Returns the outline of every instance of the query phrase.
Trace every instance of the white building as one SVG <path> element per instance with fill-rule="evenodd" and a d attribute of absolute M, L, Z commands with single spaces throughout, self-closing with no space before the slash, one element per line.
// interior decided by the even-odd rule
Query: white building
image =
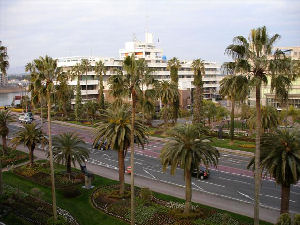
<path fill-rule="evenodd" d="M 170 80 L 170 71 L 167 70 L 167 58 L 163 54 L 162 49 L 156 47 L 153 41 L 153 35 L 150 33 L 145 33 L 145 42 L 135 40 L 125 43 L 125 48 L 119 50 L 119 58 L 99 57 L 68 57 L 58 58 L 58 66 L 63 68 L 66 71 L 71 69 L 76 63 L 80 63 L 82 59 L 87 59 L 91 62 L 91 66 L 94 67 L 96 62 L 100 60 L 104 62 L 107 70 L 106 74 L 103 78 L 104 84 L 104 94 L 108 99 L 108 88 L 107 81 L 109 77 L 115 73 L 115 69 L 121 69 L 123 60 L 126 56 L 134 54 L 137 59 L 143 58 L 148 62 L 148 67 L 154 69 L 153 76 L 158 80 Z M 220 65 L 214 62 L 205 62 L 205 76 L 203 77 L 204 87 L 204 98 L 209 99 L 216 100 L 220 97 L 218 93 L 219 89 L 219 81 L 225 76 L 221 74 Z M 194 72 L 191 66 L 192 61 L 181 61 L 181 67 L 178 72 L 179 78 L 179 88 L 181 95 L 180 101 L 182 106 L 186 106 L 191 104 L 191 91 L 194 87 L 192 84 Z M 80 82 L 82 91 L 81 92 L 83 100 L 88 99 L 93 99 L 97 98 L 99 89 L 97 77 L 93 69 L 87 73 L 87 77 L 84 73 Z M 70 85 L 76 86 L 77 82 L 78 81 L 74 80 L 70 81 Z M 86 88 L 86 83 L 87 85 L 87 91 Z"/>

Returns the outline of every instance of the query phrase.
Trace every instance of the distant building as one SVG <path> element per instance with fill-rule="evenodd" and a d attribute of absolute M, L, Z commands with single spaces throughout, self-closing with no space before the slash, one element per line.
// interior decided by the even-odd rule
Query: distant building
<path fill-rule="evenodd" d="M 135 40 L 125 43 L 125 48 L 119 50 L 119 58 L 99 57 L 68 57 L 58 58 L 58 67 L 62 67 L 64 71 L 70 70 L 76 63 L 80 63 L 82 59 L 88 59 L 91 63 L 92 67 L 94 67 L 96 62 L 100 60 L 103 62 L 107 70 L 106 74 L 103 78 L 104 84 L 104 92 L 105 98 L 109 100 L 111 98 L 108 93 L 109 88 L 107 84 L 108 78 L 115 73 L 115 69 L 121 69 L 123 60 L 126 56 L 134 54 L 137 59 L 144 58 L 148 64 L 148 67 L 153 69 L 153 76 L 158 80 L 170 80 L 170 71 L 167 70 L 167 57 L 163 55 L 162 49 L 156 47 L 153 41 L 153 35 L 150 33 L 145 33 L 145 42 Z M 219 90 L 219 82 L 224 76 L 221 72 L 220 67 L 221 66 L 214 62 L 205 62 L 205 76 L 203 77 L 204 87 L 204 99 L 216 100 L 220 99 Z M 191 104 L 192 97 L 191 92 L 194 87 L 192 83 L 194 74 L 192 67 L 191 68 L 192 61 L 181 61 L 181 67 L 178 72 L 179 78 L 180 103 L 182 107 L 186 107 Z M 98 96 L 99 85 L 97 76 L 94 71 L 94 68 L 86 74 L 88 75 L 82 74 L 82 80 L 80 81 L 81 89 L 81 93 L 83 101 L 91 99 L 96 99 Z M 69 85 L 76 86 L 78 80 L 69 81 Z M 86 79 L 87 81 L 87 92 L 86 89 Z"/>
<path fill-rule="evenodd" d="M 280 103 L 276 100 L 275 95 L 275 94 L 271 92 L 271 86 L 270 80 L 267 85 L 262 86 L 261 95 L 261 104 L 264 105 L 271 105 L 275 107 L 280 110 L 282 107 Z M 300 78 L 297 79 L 297 80 L 293 82 L 291 88 L 289 92 L 288 104 L 289 106 L 293 106 L 300 109 Z M 283 51 L 286 55 L 286 56 L 291 57 L 292 60 L 300 60 L 300 46 L 296 46 L 298 47 L 275 47 L 274 50 L 278 49 Z M 251 106 L 255 106 L 255 90 L 252 90 L 249 97 L 249 101 Z"/>

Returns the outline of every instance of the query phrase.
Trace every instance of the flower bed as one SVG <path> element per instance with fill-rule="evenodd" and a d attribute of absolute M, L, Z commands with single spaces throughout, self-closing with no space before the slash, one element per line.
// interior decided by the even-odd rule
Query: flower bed
<path fill-rule="evenodd" d="M 49 163 L 46 163 L 36 162 L 33 168 L 28 165 L 24 165 L 14 169 L 14 173 L 25 178 L 30 180 L 36 183 L 47 186 L 51 186 L 50 173 Z M 66 187 L 79 184 L 84 182 L 84 175 L 80 172 L 72 172 L 70 178 L 69 175 L 62 171 L 57 171 L 59 172 L 55 172 L 55 179 L 56 187 L 62 189 Z"/>
<path fill-rule="evenodd" d="M 51 221 L 52 215 L 53 217 L 52 210 L 52 205 L 38 198 L 32 196 L 8 185 L 4 185 L 4 193 L 1 197 L 0 206 L 0 218 L 5 220 L 6 216 L 14 217 L 19 220 L 26 221 L 26 224 L 41 225 L 45 225 L 49 223 L 49 218 Z M 75 220 L 69 212 L 58 207 L 57 212 L 60 217 L 64 222 L 63 224 L 68 225 L 78 225 L 77 221 Z"/>
<path fill-rule="evenodd" d="M 241 225 L 247 225 L 249 224 L 238 221 L 223 213 L 219 213 L 212 209 L 204 208 L 197 204 L 192 204 L 192 209 L 190 214 L 183 214 L 184 203 L 168 201 L 156 198 L 146 190 L 137 188 L 135 192 L 135 216 L 136 224 L 141 225 L 169 225 L 173 224 L 182 225 L 196 225 L 200 224 L 207 225 L 217 225 L 222 224 L 223 220 L 229 222 L 224 224 Z M 110 198 L 110 193 L 119 189 L 118 185 L 101 186 L 94 191 L 91 197 L 92 202 L 95 207 L 108 214 L 130 223 L 130 198 Z M 126 190 L 129 191 L 129 186 L 126 186 Z"/>
<path fill-rule="evenodd" d="M 3 156 L 2 150 L 2 146 L 0 146 L 0 157 L 2 161 L 2 167 L 11 166 L 21 163 L 28 160 L 29 159 L 28 154 L 25 153 L 20 151 L 11 149 L 9 147 L 8 154 L 8 155 Z"/>

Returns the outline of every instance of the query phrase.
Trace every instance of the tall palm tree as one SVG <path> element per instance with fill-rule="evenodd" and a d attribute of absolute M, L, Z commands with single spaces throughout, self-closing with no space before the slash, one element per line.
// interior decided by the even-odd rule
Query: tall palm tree
<path fill-rule="evenodd" d="M 134 128 L 133 130 L 130 122 L 131 116 L 131 112 L 130 108 L 125 105 L 117 108 L 108 108 L 103 115 L 104 120 L 98 124 L 95 134 L 94 147 L 98 144 L 99 148 L 105 144 L 107 148 L 110 148 L 118 152 L 119 177 L 120 185 L 119 193 L 122 197 L 124 194 L 125 181 L 124 178 L 124 161 L 127 151 L 130 146 L 131 140 L 131 135 L 134 131 L 135 139 L 136 141 L 143 146 L 146 138 L 145 133 L 146 129 L 141 120 L 137 119 L 135 121 Z"/>
<path fill-rule="evenodd" d="M 68 113 L 68 111 L 71 107 L 71 100 L 73 97 L 74 91 L 73 93 L 73 88 L 69 85 L 68 84 L 69 77 L 67 73 L 63 73 L 58 77 L 57 81 L 58 81 L 55 87 L 55 98 L 57 99 L 59 110 L 63 110 L 62 111 L 65 117 L 67 117 Z"/>
<path fill-rule="evenodd" d="M 265 174 L 270 174 L 270 176 L 274 178 L 277 183 L 281 185 L 281 207 L 280 212 L 281 214 L 290 212 L 289 211 L 290 188 L 291 184 L 295 184 L 299 181 L 300 177 L 300 131 L 278 130 L 274 133 L 263 134 L 261 142 L 260 163 L 261 168 L 265 171 Z M 252 159 L 249 164 L 248 167 L 254 166 L 254 159 Z"/>
<path fill-rule="evenodd" d="M 83 146 L 85 142 L 76 134 L 72 133 L 63 133 L 53 138 L 53 153 L 55 161 L 62 164 L 66 165 L 66 171 L 70 176 L 71 172 L 71 166 L 72 162 L 74 167 L 76 163 L 80 164 L 86 161 L 89 157 L 89 152 L 87 148 Z"/>
<path fill-rule="evenodd" d="M 194 71 L 194 79 L 193 84 L 195 87 L 194 94 L 194 98 L 193 117 L 193 123 L 203 123 L 203 84 L 202 77 L 206 75 L 205 74 L 204 60 L 198 59 L 192 61 L 192 67 Z"/>
<path fill-rule="evenodd" d="M 11 141 L 14 147 L 15 147 L 23 143 L 28 149 L 29 153 L 30 166 L 33 167 L 34 163 L 34 152 L 36 145 L 40 143 L 45 144 L 47 143 L 47 139 L 44 134 L 41 128 L 36 125 L 38 124 L 32 123 L 30 124 L 24 124 L 23 128 L 22 128 L 16 133 L 15 137 Z"/>
<path fill-rule="evenodd" d="M 170 72 L 171 82 L 174 82 L 177 86 L 177 90 L 178 88 L 178 82 L 179 78 L 178 75 L 178 71 L 181 66 L 180 61 L 175 57 L 174 57 L 168 61 L 167 69 L 171 71 Z M 173 108 L 172 106 L 173 114 L 173 120 L 176 124 L 179 113 L 179 94 L 176 99 L 175 97 L 173 100 Z"/>
<path fill-rule="evenodd" d="M 87 59 L 82 59 L 81 62 L 81 67 L 82 73 L 85 73 L 86 77 L 85 75 L 86 85 L 86 99 L 88 99 L 87 88 L 87 83 L 88 79 L 87 74 L 88 72 L 91 68 L 91 64 L 89 60 Z"/>
<path fill-rule="evenodd" d="M 78 62 L 72 69 L 70 72 L 70 79 L 72 80 L 76 78 L 77 80 L 76 90 L 75 103 L 75 115 L 76 121 L 78 121 L 80 117 L 81 114 L 82 104 L 81 87 L 80 82 L 82 75 L 81 65 Z"/>
<path fill-rule="evenodd" d="M 98 75 L 99 79 L 99 105 L 101 110 L 104 110 L 105 108 L 104 90 L 103 79 L 103 75 L 106 75 L 106 68 L 103 62 L 101 60 L 97 62 L 96 61 L 95 68 L 95 73 Z"/>
<path fill-rule="evenodd" d="M 203 103 L 203 113 L 206 119 L 207 117 L 209 126 L 211 126 L 211 120 L 214 119 L 215 116 L 217 112 L 217 107 L 215 103 L 210 100 L 204 100 Z M 205 123 L 204 124 L 205 126 Z"/>
<path fill-rule="evenodd" d="M 273 44 L 281 37 L 277 34 L 270 37 L 265 26 L 253 29 L 252 29 L 248 39 L 242 36 L 237 36 L 233 39 L 233 43 L 226 48 L 225 52 L 233 58 L 236 63 L 235 70 L 238 73 L 242 73 L 251 78 L 251 83 L 255 86 L 256 96 L 256 114 L 257 118 L 256 123 L 256 140 L 255 163 L 255 194 L 254 198 L 255 202 L 254 207 L 254 225 L 259 225 L 259 199 L 261 178 L 260 176 L 261 172 L 261 168 L 259 167 L 260 159 L 260 148 L 261 126 L 261 87 L 262 83 L 266 83 L 268 79 L 267 78 L 270 74 L 271 62 L 268 57 L 270 56 L 272 49 Z M 277 68 L 276 70 L 281 70 L 281 68 Z"/>
<path fill-rule="evenodd" d="M 172 108 L 171 107 L 171 105 L 174 99 L 178 98 L 179 94 L 178 90 L 178 86 L 173 82 L 163 81 L 161 81 L 158 86 L 157 88 L 157 92 L 160 99 L 163 104 L 163 112 L 164 124 L 166 125 L 168 122 L 168 109 Z"/>
<path fill-rule="evenodd" d="M 2 144 L 3 152 L 3 156 L 8 154 L 7 149 L 7 136 L 9 133 L 8 123 L 13 121 L 13 119 L 10 111 L 8 110 L 0 110 L 0 134 L 2 138 Z"/>
<path fill-rule="evenodd" d="M 6 78 L 6 72 L 9 66 L 8 56 L 7 51 L 7 47 L 6 47 L 2 45 L 2 41 L 0 41 L 0 70 L 2 74 L 2 80 L 4 81 Z"/>
<path fill-rule="evenodd" d="M 207 168 L 210 165 L 216 166 L 218 162 L 219 153 L 217 149 L 207 142 L 207 137 L 203 136 L 199 130 L 197 126 L 189 124 L 176 127 L 170 133 L 171 137 L 169 141 L 165 144 L 163 148 L 160 156 L 164 172 L 170 164 L 171 168 L 170 173 L 174 174 L 179 164 L 180 168 L 184 170 L 184 176 L 186 185 L 186 191 L 185 195 L 186 199 L 184 213 L 190 213 L 192 195 L 191 180 L 191 173 L 196 169 L 198 170 L 200 164 L 204 164 Z"/>
<path fill-rule="evenodd" d="M 84 113 L 91 122 L 93 124 L 94 124 L 94 120 L 95 120 L 98 107 L 99 106 L 98 103 L 92 100 L 89 101 L 88 101 L 83 105 L 84 111 Z"/>
<path fill-rule="evenodd" d="M 233 143 L 234 137 L 234 115 L 235 105 L 236 101 L 243 102 L 247 97 L 249 93 L 249 83 L 247 77 L 242 75 L 229 75 L 225 77 L 220 81 L 220 88 L 219 92 L 223 97 L 227 96 L 227 97 L 231 102 L 231 112 L 230 117 L 231 115 L 230 132 L 230 138 Z"/>
<path fill-rule="evenodd" d="M 61 72 L 60 68 L 57 67 L 57 61 L 50 57 L 46 55 L 45 57 L 38 57 L 40 58 L 34 60 L 35 66 L 37 69 L 38 74 L 38 78 L 45 87 L 46 91 L 47 102 L 48 110 L 48 122 L 49 152 L 50 158 L 49 156 L 51 174 L 51 178 L 52 198 L 53 212 L 54 220 L 57 220 L 57 210 L 56 203 L 55 184 L 54 175 L 53 156 L 52 147 L 51 124 L 51 108 L 52 104 L 51 101 L 52 93 L 53 95 L 55 89 L 54 86 L 54 81 L 56 81 Z"/>
<path fill-rule="evenodd" d="M 115 97 L 126 96 L 131 96 L 131 109 L 132 107 L 131 116 L 131 126 L 134 127 L 135 121 L 136 105 L 138 97 L 142 95 L 141 87 L 141 75 L 138 71 L 138 66 L 136 61 L 134 55 L 126 57 L 123 62 L 123 69 L 125 70 L 125 74 L 122 73 L 122 71 L 118 71 L 118 74 L 111 76 L 109 80 L 111 94 Z M 130 158 L 131 166 L 131 224 L 133 225 L 135 224 L 134 219 L 134 211 L 135 213 L 134 206 L 134 135 L 136 135 L 132 131 L 131 136 L 131 160 Z"/>

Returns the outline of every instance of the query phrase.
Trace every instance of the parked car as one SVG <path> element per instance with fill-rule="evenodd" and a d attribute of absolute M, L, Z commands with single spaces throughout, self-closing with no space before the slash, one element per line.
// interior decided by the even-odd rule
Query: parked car
<path fill-rule="evenodd" d="M 18 117 L 20 118 L 18 119 L 20 123 L 23 123 L 28 124 L 32 123 L 33 120 L 32 117 L 31 117 L 27 114 L 22 114 Z"/>
<path fill-rule="evenodd" d="M 209 170 L 205 169 L 207 168 L 201 167 L 200 166 L 199 170 L 195 169 L 192 173 L 192 177 L 195 177 L 202 180 L 208 178 L 209 176 Z"/>

